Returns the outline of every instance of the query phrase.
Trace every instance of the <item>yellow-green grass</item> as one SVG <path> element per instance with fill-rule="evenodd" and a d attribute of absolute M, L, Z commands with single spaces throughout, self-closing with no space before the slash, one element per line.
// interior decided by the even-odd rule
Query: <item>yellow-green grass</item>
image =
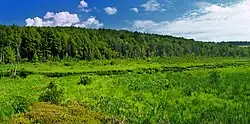
<path fill-rule="evenodd" d="M 15 79 L 4 77 L 0 79 L 1 86 L 0 89 L 1 93 L 0 98 L 0 116 L 2 120 L 7 119 L 13 114 L 13 110 L 10 105 L 9 102 L 13 97 L 18 95 L 26 98 L 32 102 L 37 102 L 40 94 L 44 91 L 44 87 L 51 81 L 55 82 L 63 87 L 65 91 L 65 99 L 62 103 L 66 104 L 69 101 L 76 101 L 79 103 L 89 105 L 93 111 L 102 112 L 109 116 L 115 116 L 125 118 L 128 123 L 143 123 L 147 122 L 156 123 L 238 123 L 249 123 L 250 111 L 249 106 L 250 96 L 250 75 L 250 67 L 246 66 L 242 67 L 232 67 L 217 69 L 195 70 L 191 71 L 144 74 L 138 74 L 130 73 L 122 75 L 99 76 L 95 75 L 89 76 L 92 78 L 92 82 L 86 86 L 76 84 L 80 81 L 80 76 L 69 76 L 57 78 L 50 78 L 40 75 L 30 75 L 26 78 L 15 78 Z M 217 73 L 217 76 L 211 76 L 212 71 L 213 72 Z"/>
<path fill-rule="evenodd" d="M 82 61 L 77 62 L 73 61 L 69 62 L 65 61 L 59 62 L 34 63 L 23 63 L 16 65 L 17 64 L 4 65 L 0 65 L 0 72 L 6 72 L 9 70 L 17 67 L 17 70 L 19 70 L 31 72 L 39 72 L 43 73 L 50 72 L 50 73 L 57 72 L 77 72 L 75 73 L 84 72 L 94 72 L 98 71 L 117 70 L 131 70 L 145 68 L 145 69 L 150 68 L 155 68 L 165 66 L 174 66 L 183 67 L 208 64 L 209 65 L 225 63 L 243 63 L 248 64 L 250 59 L 246 58 L 204 58 L 200 57 L 192 58 L 176 58 L 172 57 L 170 58 L 158 58 L 142 60 L 143 59 L 135 59 L 131 60 L 127 59 L 123 60 L 124 59 L 106 60 Z"/>

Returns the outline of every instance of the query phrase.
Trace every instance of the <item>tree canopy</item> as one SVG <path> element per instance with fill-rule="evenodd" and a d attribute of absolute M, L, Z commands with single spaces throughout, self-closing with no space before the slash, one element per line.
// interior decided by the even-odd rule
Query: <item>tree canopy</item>
<path fill-rule="evenodd" d="M 0 62 L 5 63 L 10 63 L 23 60 L 34 61 L 61 60 L 69 57 L 72 58 L 84 60 L 102 59 L 123 58 L 145 58 L 150 57 L 191 56 L 221 57 L 238 56 L 246 57 L 250 55 L 250 51 L 249 48 L 242 48 L 231 44 L 223 43 L 203 42 L 195 41 L 192 39 L 187 39 L 170 36 L 132 32 L 124 30 L 119 31 L 107 29 L 88 29 L 72 27 L 23 27 L 12 25 L 14 26 L 0 26 Z"/>

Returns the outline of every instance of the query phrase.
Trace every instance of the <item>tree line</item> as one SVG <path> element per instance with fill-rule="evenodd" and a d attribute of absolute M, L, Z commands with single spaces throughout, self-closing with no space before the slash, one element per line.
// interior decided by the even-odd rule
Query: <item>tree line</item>
<path fill-rule="evenodd" d="M 167 57 L 176 56 L 180 57 L 185 56 L 223 57 L 234 56 L 240 56 L 245 57 L 250 56 L 250 50 L 247 48 L 241 48 L 231 44 L 223 43 L 203 42 L 195 41 L 192 39 L 187 39 L 163 35 L 141 33 L 137 32 L 132 32 L 124 30 L 116 31 L 118 30 L 104 29 L 88 29 L 72 27 L 22 27 L 14 25 L 8 26 L 0 25 L 0 63 L 11 63 L 23 61 L 36 61 L 61 60 L 67 58 L 72 58 L 84 60 L 102 59 L 125 58 L 137 58 L 160 57 Z"/>
<path fill-rule="evenodd" d="M 248 41 L 231 41 L 227 42 L 220 42 L 226 44 L 224 43 L 229 44 L 240 46 L 250 46 L 250 42 Z"/>

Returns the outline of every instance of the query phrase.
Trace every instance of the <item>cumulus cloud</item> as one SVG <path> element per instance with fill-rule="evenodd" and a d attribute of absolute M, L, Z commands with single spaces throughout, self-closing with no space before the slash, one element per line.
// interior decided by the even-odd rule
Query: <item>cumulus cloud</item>
<path fill-rule="evenodd" d="M 140 6 L 144 8 L 144 11 L 156 11 L 160 10 L 161 12 L 163 4 L 158 3 L 158 1 L 156 0 L 150 0 L 148 1 L 144 4 L 143 4 Z M 165 10 L 164 8 L 163 10 Z"/>
<path fill-rule="evenodd" d="M 131 8 L 130 10 L 135 12 L 138 13 L 139 12 L 138 8 Z"/>
<path fill-rule="evenodd" d="M 78 27 L 93 28 L 100 28 L 104 26 L 104 24 L 99 22 L 100 21 L 95 18 L 97 17 L 92 17 L 94 16 L 91 17 L 85 21 L 80 24 L 77 24 L 74 26 Z"/>
<path fill-rule="evenodd" d="M 236 4 L 228 5 L 221 5 L 206 3 L 196 3 L 200 8 L 197 10 L 192 11 L 184 15 L 184 16 L 173 21 L 165 21 L 157 22 L 150 20 L 137 20 L 133 22 L 133 30 L 136 30 L 144 32 L 155 33 L 159 34 L 180 36 L 188 38 L 193 38 L 197 40 L 210 41 L 231 41 L 238 40 L 243 41 L 250 40 L 250 29 L 248 28 L 250 25 L 249 20 L 250 22 L 250 0 L 246 0 Z"/>
<path fill-rule="evenodd" d="M 104 24 L 99 22 L 95 17 L 91 17 L 85 21 L 83 21 L 81 22 L 77 14 L 72 14 L 68 12 L 58 12 L 60 13 L 47 12 L 43 19 L 42 19 L 38 17 L 32 18 L 34 19 L 29 18 L 25 20 L 26 24 L 26 26 L 52 26 L 50 27 L 59 26 L 74 26 L 78 27 L 93 28 L 98 28 L 103 27 Z"/>
<path fill-rule="evenodd" d="M 118 8 L 112 7 L 105 7 L 104 10 L 108 15 L 112 15 L 116 14 L 118 10 L 116 9 Z"/>
<path fill-rule="evenodd" d="M 80 2 L 80 3 L 79 7 L 83 8 L 88 7 L 88 3 L 83 0 L 81 1 Z"/>
<path fill-rule="evenodd" d="M 40 26 L 73 26 L 75 24 L 80 22 L 80 19 L 79 19 L 77 14 L 72 14 L 68 12 L 58 12 L 60 13 L 47 12 L 45 16 L 44 15 L 44 19 L 39 20 L 42 21 L 42 25 Z"/>
<path fill-rule="evenodd" d="M 88 3 L 86 1 L 82 0 L 81 0 L 79 6 L 78 4 L 78 8 L 82 9 L 80 10 L 86 12 L 90 12 L 91 10 L 92 9 L 87 9 L 88 5 Z"/>
<path fill-rule="evenodd" d="M 77 23 L 81 21 L 79 19 L 77 15 L 78 14 L 71 14 L 68 12 L 52 13 L 54 12 L 47 12 L 45 16 L 44 15 L 44 19 L 42 19 L 38 17 L 37 17 L 33 19 L 29 18 L 25 20 L 26 22 L 26 26 L 72 26 Z"/>
<path fill-rule="evenodd" d="M 30 18 L 26 19 L 26 22 L 27 26 L 42 26 L 43 24 L 43 20 L 38 17 L 36 17 L 33 19 Z"/>

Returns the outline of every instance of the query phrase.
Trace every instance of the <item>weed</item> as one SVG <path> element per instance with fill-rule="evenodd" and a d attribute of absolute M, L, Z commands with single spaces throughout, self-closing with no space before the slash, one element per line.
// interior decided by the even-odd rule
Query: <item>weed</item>
<path fill-rule="evenodd" d="M 20 96 L 16 96 L 12 99 L 11 104 L 11 105 L 15 113 L 20 113 L 27 112 L 29 104 L 28 100 L 24 97 Z"/>
<path fill-rule="evenodd" d="M 92 81 L 92 79 L 90 77 L 86 76 L 81 76 L 80 78 L 80 82 L 79 80 L 78 85 L 84 85 L 85 86 L 91 83 Z"/>
<path fill-rule="evenodd" d="M 44 102 L 49 102 L 54 104 L 58 104 L 62 102 L 64 98 L 64 93 L 63 89 L 54 83 L 52 82 L 50 82 L 46 89 L 46 91 L 41 94 L 39 98 L 39 101 Z"/>

